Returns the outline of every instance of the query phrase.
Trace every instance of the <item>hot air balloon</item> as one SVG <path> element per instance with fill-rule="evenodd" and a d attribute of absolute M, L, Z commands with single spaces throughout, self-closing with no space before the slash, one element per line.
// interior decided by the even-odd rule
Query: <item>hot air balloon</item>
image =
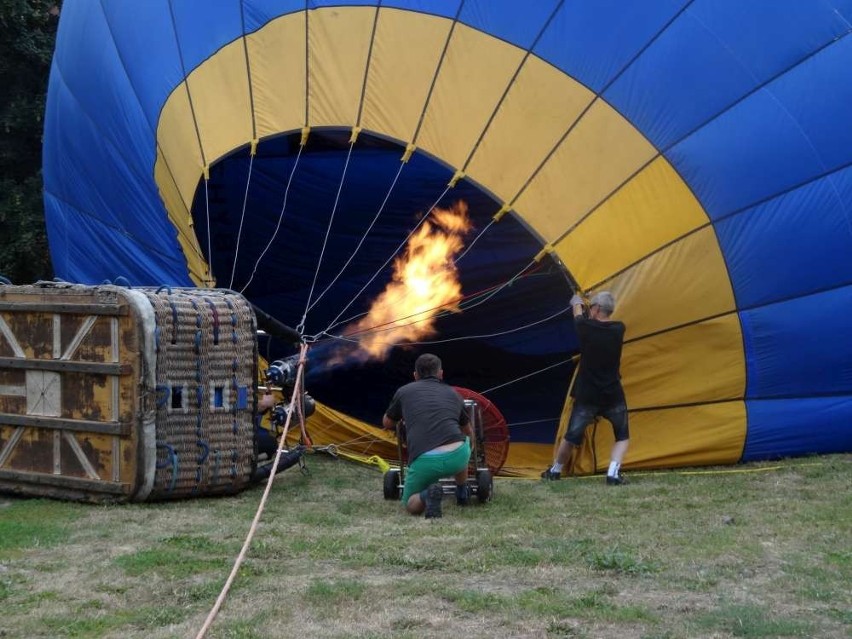
<path fill-rule="evenodd" d="M 630 409 L 631 436 L 628 469 L 717 464 L 852 450 L 852 168 L 852 80 L 852 2 L 787 0 L 539 1 L 484 0 L 355 2 L 269 0 L 64 2 L 49 86 L 44 135 L 45 207 L 54 272 L 64 280 L 92 284 L 121 276 L 133 284 L 230 288 L 312 341 L 309 389 L 322 406 L 314 419 L 329 441 L 355 441 L 377 423 L 395 387 L 409 379 L 414 357 L 425 349 L 441 355 L 449 382 L 487 395 L 507 418 L 511 439 L 505 471 L 531 475 L 550 461 L 579 349 L 568 303 L 574 291 L 612 290 L 627 331 L 621 370 Z M 471 227 L 451 259 L 462 293 L 436 314 L 425 336 L 388 345 L 383 358 L 333 363 L 338 346 L 381 335 L 393 322 L 417 322 L 424 309 L 400 309 L 393 321 L 350 329 L 384 290 L 408 239 L 443 209 L 465 208 Z M 589 473 L 604 468 L 612 432 L 591 428 L 576 470 Z"/>

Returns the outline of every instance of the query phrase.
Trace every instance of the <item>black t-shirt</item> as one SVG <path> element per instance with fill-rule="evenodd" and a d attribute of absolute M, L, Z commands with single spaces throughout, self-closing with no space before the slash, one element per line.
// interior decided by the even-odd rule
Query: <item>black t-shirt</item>
<path fill-rule="evenodd" d="M 436 378 L 431 377 L 418 380 L 401 387 L 396 392 L 386 412 L 387 417 L 395 421 L 404 419 L 405 423 L 409 463 L 422 454 L 445 444 L 465 440 L 460 427 L 467 424 L 469 420 L 464 408 L 463 400 L 453 389 Z"/>
<path fill-rule="evenodd" d="M 579 370 L 571 394 L 577 402 L 596 405 L 604 407 L 624 402 L 624 395 L 620 379 L 620 361 L 625 330 L 625 325 L 618 321 L 601 321 L 577 316 L 574 321 L 580 344 L 580 353 Z"/>

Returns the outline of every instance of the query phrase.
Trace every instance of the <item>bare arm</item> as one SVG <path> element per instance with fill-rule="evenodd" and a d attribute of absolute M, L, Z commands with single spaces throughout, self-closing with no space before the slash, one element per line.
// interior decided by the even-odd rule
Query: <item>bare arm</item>
<path fill-rule="evenodd" d="M 264 413 L 275 405 L 276 401 L 275 397 L 270 393 L 262 395 L 258 401 L 257 406 L 258 413 Z"/>
<path fill-rule="evenodd" d="M 580 295 L 576 294 L 571 297 L 570 303 L 572 310 L 573 315 L 575 318 L 583 315 L 584 305 L 585 305 L 584 301 Z"/>

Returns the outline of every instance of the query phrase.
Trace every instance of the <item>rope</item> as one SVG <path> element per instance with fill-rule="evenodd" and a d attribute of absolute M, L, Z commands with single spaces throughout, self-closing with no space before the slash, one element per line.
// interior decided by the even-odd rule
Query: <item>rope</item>
<path fill-rule="evenodd" d="M 430 312 L 449 307 L 456 304 L 456 300 L 386 322 L 346 335 L 334 335 L 328 332 L 333 326 L 316 335 L 312 336 L 312 341 L 317 341 L 320 335 L 325 335 L 332 339 L 341 339 L 345 340 L 354 336 L 362 336 L 408 326 L 431 319 L 439 319 L 445 317 L 454 312 L 453 310 L 442 311 L 432 316 L 420 317 Z M 501 290 L 521 277 L 529 277 L 534 273 L 522 274 L 530 266 L 529 264 L 506 282 L 463 297 L 459 303 L 459 311 L 472 309 L 487 301 Z M 475 336 L 432 341 L 416 342 L 406 342 L 413 345 L 439 344 L 448 341 L 457 341 L 465 339 L 473 339 Z M 509 331 L 514 332 L 546 321 L 563 313 L 569 309 L 563 309 L 552 316 Z M 353 321 L 368 313 L 361 313 L 335 325 L 335 326 Z M 480 298 L 490 292 L 492 294 L 464 307 L 464 301 Z M 417 317 L 422 318 L 406 324 L 399 324 L 405 320 Z M 479 337 L 499 336 L 507 333 L 496 333 L 492 335 L 484 335 Z"/>
<path fill-rule="evenodd" d="M 514 276 L 495 289 L 492 293 L 483 299 L 462 309 L 463 310 L 468 310 L 484 303 L 491 299 L 498 293 L 515 282 L 528 268 L 536 263 L 535 260 L 533 260 Z"/>
<path fill-rule="evenodd" d="M 346 262 L 331 282 L 310 306 L 307 311 L 310 311 L 337 281 L 352 261 L 362 246 L 367 236 L 370 232 L 384 209 L 406 163 L 401 162 L 400 167 L 378 211 L 362 236 L 358 244 Z"/>
<path fill-rule="evenodd" d="M 491 227 L 496 221 L 492 218 L 489 222 L 471 242 L 465 250 L 455 259 L 453 263 L 456 264 L 469 252 L 476 243 Z"/>
<path fill-rule="evenodd" d="M 458 302 L 460 311 L 475 307 L 493 297 L 493 295 L 465 307 L 464 304 L 465 300 L 471 301 L 492 291 L 496 294 L 501 289 L 509 285 L 521 277 L 529 277 L 535 272 L 533 271 L 523 276 L 524 271 L 529 268 L 533 261 L 509 280 L 501 284 L 490 287 L 474 293 L 463 296 L 458 300 L 445 303 L 420 312 L 398 318 L 351 334 L 358 335 L 370 332 L 374 329 L 389 325 L 393 327 L 398 327 L 400 322 L 433 311 L 452 306 Z M 343 324 L 347 324 L 369 314 L 365 312 L 350 317 L 342 321 L 336 321 L 319 334 L 313 336 L 315 340 L 322 334 L 334 337 L 328 331 Z M 447 310 L 436 314 L 433 318 L 440 319 L 456 311 Z M 424 321 L 431 318 L 424 318 L 416 321 Z"/>
<path fill-rule="evenodd" d="M 540 369 L 531 373 L 524 375 L 499 385 L 495 386 L 483 391 L 480 391 L 480 394 L 484 395 L 493 391 L 515 383 L 546 371 L 572 361 L 580 356 L 577 355 L 556 363 Z"/>
<path fill-rule="evenodd" d="M 350 144 L 332 210 L 315 271 L 307 300 L 306 306 L 301 320 L 296 329 L 298 333 L 303 334 L 307 314 L 312 307 L 311 302 L 318 275 L 323 261 L 327 243 L 333 223 L 348 168 L 355 142 L 354 138 Z M 316 301 L 318 302 L 325 290 Z"/>
<path fill-rule="evenodd" d="M 276 476 L 276 472 L 272 472 L 269 477 L 261 500 L 247 536 L 228 578 L 213 607 L 207 617 L 204 624 L 195 639 L 203 639 L 216 617 L 227 595 L 247 552 L 255 533 L 273 483 Z M 286 420 L 273 463 L 273 471 L 276 469 L 282 454 L 296 399 L 298 393 L 294 393 L 291 399 Z M 305 365 L 307 345 L 301 345 L 295 388 L 299 388 L 301 383 Z"/>
<path fill-rule="evenodd" d="M 236 244 L 229 287 L 232 289 L 235 275 L 235 270 L 237 264 L 242 232 L 247 205 L 247 201 L 253 168 L 254 152 L 250 156 L 250 161 L 244 197 L 241 215 Z"/>
<path fill-rule="evenodd" d="M 281 209 L 276 227 L 274 232 L 263 251 L 262 251 L 255 264 L 249 279 L 240 291 L 241 294 L 244 293 L 253 280 L 260 263 L 273 243 L 280 229 L 287 203 L 289 193 L 294 175 L 299 163 L 300 158 L 304 145 L 300 145 L 299 149 L 286 186 Z"/>
<path fill-rule="evenodd" d="M 339 325 L 337 322 L 343 314 L 358 298 L 383 270 L 406 244 L 412 236 L 431 214 L 452 186 L 449 183 L 442 193 L 422 218 L 418 222 L 406 237 L 366 283 L 332 321 L 321 333 L 325 333 Z"/>
<path fill-rule="evenodd" d="M 413 342 L 406 342 L 407 345 L 432 345 L 474 339 L 478 339 L 498 337 L 520 331 L 549 321 L 570 310 L 570 306 L 545 318 L 514 328 L 494 333 L 475 335 L 469 335 L 438 340 L 421 341 Z M 374 330 L 370 329 L 354 334 L 362 336 L 392 330 L 399 327 L 395 325 L 386 328 L 376 329 Z M 360 339 L 354 339 L 348 336 L 339 336 L 329 335 L 333 339 L 338 339 L 358 343 Z M 418 320 L 405 325 L 406 326 L 425 320 Z M 386 342 L 379 343 L 390 344 Z"/>
<path fill-rule="evenodd" d="M 208 283 L 212 280 L 212 253 L 211 244 L 210 221 L 209 188 L 208 190 L 209 177 L 205 175 L 204 183 L 205 187 L 206 226 L 207 236 L 207 245 Z"/>
<path fill-rule="evenodd" d="M 507 423 L 507 427 L 511 427 L 524 426 L 534 424 L 550 422 L 559 420 L 559 416 L 534 420 Z"/>

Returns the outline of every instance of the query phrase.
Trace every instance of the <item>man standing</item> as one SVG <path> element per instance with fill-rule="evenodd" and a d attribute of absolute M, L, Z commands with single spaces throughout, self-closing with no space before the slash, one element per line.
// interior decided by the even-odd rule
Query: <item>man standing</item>
<path fill-rule="evenodd" d="M 587 318 L 583 314 L 584 300 L 576 293 L 570 301 L 573 311 L 576 329 L 580 344 L 579 369 L 571 392 L 574 402 L 564 438 L 560 445 L 553 465 L 542 473 L 542 478 L 550 480 L 560 480 L 563 466 L 569 461 L 573 447 L 581 445 L 585 428 L 597 417 L 602 416 L 612 424 L 615 440 L 611 452 L 606 481 L 607 485 L 621 485 L 627 482 L 619 470 L 629 443 L 628 419 L 626 402 L 620 378 L 620 363 L 625 327 L 624 323 L 610 319 L 615 307 L 614 297 L 608 292 L 601 292 L 592 297 Z"/>
<path fill-rule="evenodd" d="M 383 428 L 392 430 L 400 420 L 404 420 L 407 442 L 408 466 L 401 500 L 410 514 L 417 515 L 424 512 L 426 518 L 442 517 L 442 488 L 438 481 L 444 477 L 453 476 L 456 483 L 456 496 L 458 505 L 466 505 L 470 499 L 467 481 L 468 464 L 471 452 L 469 437 L 472 433 L 462 398 L 450 387 L 443 383 L 442 361 L 434 354 L 422 354 L 415 361 L 414 381 L 397 390 L 383 418 Z"/>

